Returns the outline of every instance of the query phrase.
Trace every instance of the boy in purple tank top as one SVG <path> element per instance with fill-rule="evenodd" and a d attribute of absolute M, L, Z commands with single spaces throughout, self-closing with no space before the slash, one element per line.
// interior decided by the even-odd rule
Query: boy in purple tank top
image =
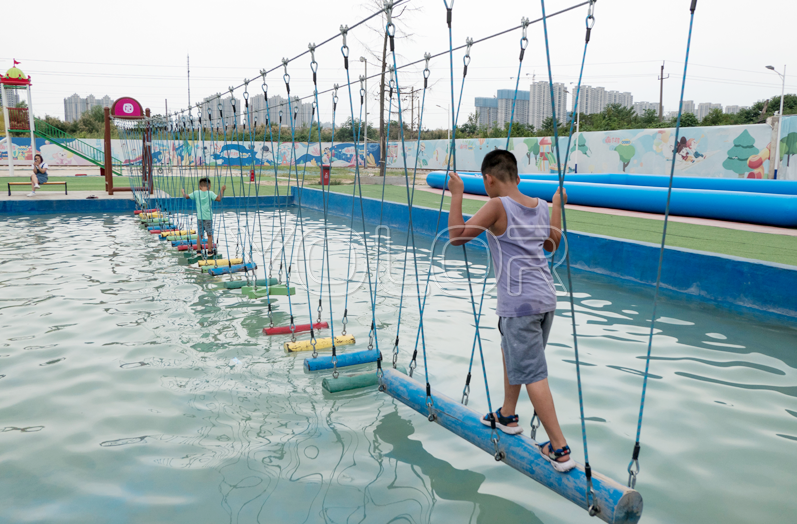
<path fill-rule="evenodd" d="M 576 467 L 559 424 L 547 378 L 547 367 L 544 352 L 556 308 L 555 288 L 544 251 L 555 252 L 561 239 L 561 205 L 567 201 L 567 194 L 558 192 L 553 196 L 551 214 L 546 201 L 524 195 L 518 190 L 519 179 L 516 159 L 509 151 L 495 150 L 486 155 L 481 167 L 485 188 L 491 199 L 466 223 L 462 214 L 464 184 L 456 173 L 450 174 L 449 189 L 452 195 L 449 217 L 449 234 L 452 244 L 461 246 L 486 231 L 496 277 L 498 304 L 497 309 L 504 367 L 504 404 L 493 414 L 487 414 L 481 421 L 491 427 L 491 416 L 495 418 L 496 426 L 506 433 L 515 435 L 522 432 L 515 411 L 521 388 L 525 385 L 531 401 L 550 441 L 539 445 L 540 453 L 557 471 L 564 472 Z"/>

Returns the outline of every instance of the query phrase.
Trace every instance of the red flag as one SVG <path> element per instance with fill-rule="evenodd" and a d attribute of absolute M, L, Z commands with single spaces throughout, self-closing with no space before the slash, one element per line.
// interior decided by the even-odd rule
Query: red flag
<path fill-rule="evenodd" d="M 15 66 L 21 63 L 22 62 L 19 62 L 14 59 L 13 60 L 14 66 Z"/>

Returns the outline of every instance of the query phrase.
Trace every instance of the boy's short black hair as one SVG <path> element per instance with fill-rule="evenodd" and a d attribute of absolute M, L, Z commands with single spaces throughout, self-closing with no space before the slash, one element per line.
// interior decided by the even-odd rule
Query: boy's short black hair
<path fill-rule="evenodd" d="M 211 184 L 210 179 L 206 177 L 201 179 L 198 182 L 199 186 L 210 186 Z"/>
<path fill-rule="evenodd" d="M 517 161 L 513 154 L 508 151 L 498 149 L 488 153 L 483 160 L 481 167 L 481 171 L 483 175 L 488 174 L 503 182 L 514 182 L 518 180 L 518 172 Z"/>

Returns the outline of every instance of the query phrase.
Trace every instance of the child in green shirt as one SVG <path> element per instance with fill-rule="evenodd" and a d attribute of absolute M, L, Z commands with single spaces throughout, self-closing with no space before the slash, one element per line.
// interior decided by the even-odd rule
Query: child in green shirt
<path fill-rule="evenodd" d="M 197 212 L 197 244 L 200 250 L 205 231 L 207 232 L 208 240 L 208 252 L 215 255 L 216 251 L 213 242 L 212 215 L 212 201 L 220 202 L 226 189 L 226 185 L 223 185 L 218 196 L 210 190 L 210 180 L 207 178 L 203 178 L 198 181 L 199 190 L 187 195 L 183 189 L 181 189 L 184 198 L 194 200 L 196 204 Z"/>

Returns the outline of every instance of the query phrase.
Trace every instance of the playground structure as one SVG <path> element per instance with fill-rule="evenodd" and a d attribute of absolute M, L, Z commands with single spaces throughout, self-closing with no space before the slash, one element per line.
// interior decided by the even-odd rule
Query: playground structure
<path fill-rule="evenodd" d="M 13 146 L 11 138 L 11 132 L 29 132 L 31 141 L 31 162 L 36 151 L 34 131 L 35 127 L 32 110 L 32 95 L 31 91 L 32 83 L 31 77 L 26 75 L 16 66 L 20 63 L 14 60 L 14 65 L 4 75 L 0 76 L 0 87 L 2 94 L 3 113 L 5 125 L 6 144 L 8 149 L 9 169 L 10 176 L 14 176 L 14 163 Z M 9 90 L 22 90 L 26 92 L 27 108 L 8 108 Z"/>
<path fill-rule="evenodd" d="M 109 108 L 104 108 L 104 149 L 100 150 L 81 140 L 33 116 L 32 105 L 32 79 L 16 67 L 19 63 L 15 59 L 14 66 L 4 75 L 0 75 L 0 87 L 2 91 L 3 111 L 9 167 L 9 176 L 14 176 L 15 163 L 11 133 L 26 132 L 30 134 L 30 158 L 24 159 L 33 162 L 33 156 L 37 153 L 36 144 L 36 137 L 42 138 L 55 145 L 70 152 L 100 168 L 109 195 L 113 195 L 115 191 L 130 191 L 134 189 L 128 186 L 114 187 L 113 174 L 121 175 L 121 167 L 114 172 L 114 166 L 121 166 L 121 161 L 113 158 L 111 147 L 111 119 L 130 120 L 140 120 L 149 116 L 149 109 L 144 110 L 136 100 L 129 97 L 120 98 Z M 136 190 L 154 192 L 154 185 L 152 177 L 152 151 L 145 141 L 142 149 L 147 153 L 141 163 L 142 179 L 145 185 Z M 27 96 L 27 107 L 13 108 L 7 106 L 8 90 L 24 90 Z"/>

